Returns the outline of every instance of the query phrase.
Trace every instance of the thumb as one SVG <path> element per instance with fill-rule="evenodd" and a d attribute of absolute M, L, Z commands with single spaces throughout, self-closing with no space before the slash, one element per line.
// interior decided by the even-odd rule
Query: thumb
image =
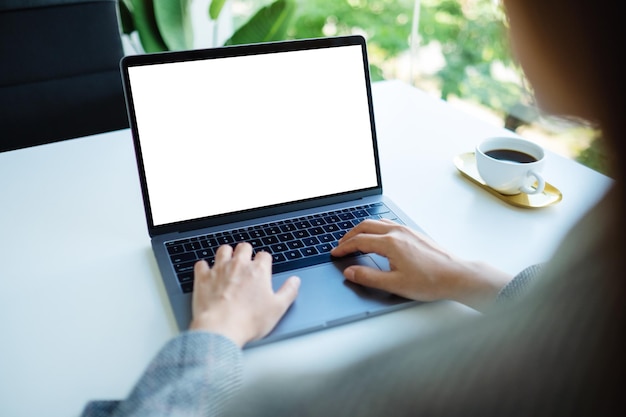
<path fill-rule="evenodd" d="M 287 309 L 294 301 L 297 297 L 300 285 L 300 278 L 296 276 L 291 276 L 286 280 L 276 292 L 276 297 L 279 301 L 280 304 L 283 309 L 282 313 L 284 313 Z"/>

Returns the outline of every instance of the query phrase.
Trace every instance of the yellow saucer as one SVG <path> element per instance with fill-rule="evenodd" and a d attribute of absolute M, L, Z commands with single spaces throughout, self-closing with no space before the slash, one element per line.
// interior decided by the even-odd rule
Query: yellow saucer
<path fill-rule="evenodd" d="M 544 191 L 538 194 L 530 195 L 523 193 L 515 195 L 505 195 L 498 192 L 487 186 L 480 176 L 477 170 L 475 156 L 474 152 L 469 152 L 458 155 L 454 159 L 454 163 L 457 168 L 463 175 L 482 188 L 504 201 L 514 206 L 526 208 L 539 208 L 548 206 L 559 202 L 562 198 L 561 192 L 554 186 L 546 182 Z"/>

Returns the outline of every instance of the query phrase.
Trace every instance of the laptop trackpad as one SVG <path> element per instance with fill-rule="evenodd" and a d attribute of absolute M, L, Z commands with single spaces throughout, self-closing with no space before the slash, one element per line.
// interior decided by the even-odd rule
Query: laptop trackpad
<path fill-rule="evenodd" d="M 303 329 L 301 333 L 359 319 L 387 309 L 391 306 L 404 303 L 409 300 L 378 290 L 369 288 L 347 281 L 343 276 L 343 271 L 347 266 L 357 264 L 377 269 L 381 269 L 374 260 L 374 256 L 384 269 L 386 265 L 377 255 L 362 255 L 362 256 L 338 259 L 332 263 L 305 268 L 301 270 L 282 273 L 274 276 L 274 285 L 276 289 L 291 275 L 299 276 L 301 280 L 300 290 L 297 298 L 287 313 L 268 338 L 280 338 L 281 334 Z"/>

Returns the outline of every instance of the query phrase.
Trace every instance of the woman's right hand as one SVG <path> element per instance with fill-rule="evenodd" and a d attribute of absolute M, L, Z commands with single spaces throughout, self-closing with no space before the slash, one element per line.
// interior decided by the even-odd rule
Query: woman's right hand
<path fill-rule="evenodd" d="M 389 220 L 365 220 L 348 232 L 331 252 L 333 256 L 341 257 L 358 251 L 365 253 L 375 253 L 388 259 L 391 271 L 383 271 L 360 265 L 349 266 L 343 271 L 346 280 L 366 286 L 383 290 L 408 298 L 421 301 L 432 301 L 446 299 L 457 301 L 479 310 L 493 301 L 500 290 L 512 279 L 510 275 L 482 263 L 466 261 L 452 255 L 433 242 L 430 238 L 407 227 Z"/>
<path fill-rule="evenodd" d="M 272 257 L 266 252 L 260 252 L 253 256 L 252 246 L 248 243 L 239 243 L 234 249 L 228 245 L 221 246 L 216 253 L 214 265 L 210 268 L 206 261 L 198 261 L 194 268 L 194 289 L 192 297 L 192 321 L 189 329 L 219 333 L 229 338 L 241 347 L 250 341 L 262 338 L 272 330 L 293 302 L 297 296 L 300 283 L 299 277 L 290 276 L 276 292 L 272 289 L 271 270 Z"/>

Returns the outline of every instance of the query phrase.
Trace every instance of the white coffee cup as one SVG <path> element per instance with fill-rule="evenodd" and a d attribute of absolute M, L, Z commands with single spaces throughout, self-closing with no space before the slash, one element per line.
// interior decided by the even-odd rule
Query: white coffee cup
<path fill-rule="evenodd" d="M 533 142 L 524 139 L 511 137 L 492 137 L 484 140 L 477 145 L 475 152 L 477 167 L 480 176 L 488 186 L 502 194 L 513 195 L 521 193 L 534 194 L 543 193 L 545 186 L 545 181 L 541 173 L 544 165 L 545 153 L 542 147 Z"/>

